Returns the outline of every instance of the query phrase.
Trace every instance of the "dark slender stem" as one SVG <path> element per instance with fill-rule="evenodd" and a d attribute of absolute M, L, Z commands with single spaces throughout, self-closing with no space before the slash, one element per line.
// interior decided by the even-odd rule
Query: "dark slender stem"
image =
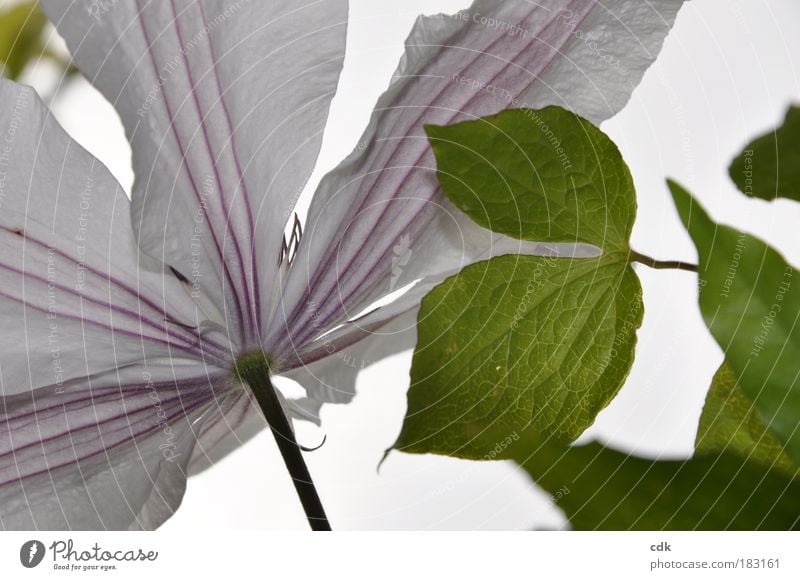
<path fill-rule="evenodd" d="M 331 528 L 320 499 L 293 432 L 269 377 L 267 365 L 246 364 L 239 367 L 239 375 L 250 387 L 271 429 L 286 466 L 292 478 L 298 496 L 305 511 L 311 529 L 315 531 L 330 531 Z"/>
<path fill-rule="evenodd" d="M 630 260 L 638 262 L 655 269 L 675 269 L 698 273 L 698 265 L 672 260 L 668 261 L 661 261 L 631 250 Z"/>

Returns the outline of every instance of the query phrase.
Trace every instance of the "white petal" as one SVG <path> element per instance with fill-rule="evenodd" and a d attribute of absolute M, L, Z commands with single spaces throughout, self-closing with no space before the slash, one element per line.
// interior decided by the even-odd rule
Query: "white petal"
<path fill-rule="evenodd" d="M 139 361 L 171 356 L 175 358 L 225 360 L 231 349 L 223 338 L 198 329 L 203 321 L 182 285 L 172 273 L 149 261 L 140 262 L 129 219 L 130 203 L 106 168 L 66 135 L 31 89 L 0 78 L 0 318 L 3 322 L 0 353 L 0 394 L 9 395 L 63 382 Z"/>
<path fill-rule="evenodd" d="M 420 17 L 407 43 L 407 51 L 389 89 L 381 98 L 361 142 L 370 145 L 355 152 L 323 180 L 312 202 L 303 242 L 287 281 L 282 308 L 285 317 L 270 328 L 270 341 L 279 341 L 288 330 L 291 336 L 279 348 L 289 348 L 313 338 L 316 327 L 323 331 L 415 276 L 425 278 L 428 285 L 468 264 L 519 243 L 501 238 L 454 214 L 439 192 L 433 156 L 423 129 L 424 123 L 445 124 L 494 113 L 510 106 L 541 107 L 548 104 L 562 105 L 597 122 L 613 115 L 622 107 L 659 50 L 683 0 L 668 0 L 655 3 L 626 0 L 549 0 L 537 2 L 477 0 L 471 9 L 456 16 Z"/>
<path fill-rule="evenodd" d="M 266 427 L 266 422 L 247 393 L 243 389 L 215 403 L 214 409 L 198 434 L 198 440 L 188 467 L 190 475 L 198 473 L 214 465 L 231 452 L 245 443 Z"/>
<path fill-rule="evenodd" d="M 143 250 L 176 268 L 211 297 L 242 344 L 257 341 L 260 316 L 266 316 L 276 275 L 284 227 L 315 162 L 330 101 L 336 88 L 344 53 L 347 11 L 347 0 L 326 0 L 303 3 L 292 0 L 273 0 L 269 2 L 208 0 L 115 1 L 106 6 L 93 0 L 44 0 L 45 9 L 68 44 L 79 67 L 118 109 L 132 145 L 136 180 L 134 188 L 134 224 Z"/>
<path fill-rule="evenodd" d="M 201 365 L 182 367 L 163 365 L 138 365 L 65 384 L 61 389 L 43 388 L 26 394 L 0 398 L 0 523 L 4 529 L 98 529 L 155 528 L 170 516 L 180 503 L 185 486 L 186 468 L 193 451 L 196 435 L 216 398 L 227 390 L 223 371 L 205 368 Z"/>
<path fill-rule="evenodd" d="M 308 391 L 308 398 L 294 403 L 305 412 L 318 417 L 319 408 L 322 403 L 344 404 L 350 402 L 356 393 L 355 384 L 360 371 L 387 357 L 413 348 L 416 341 L 417 307 L 398 313 L 392 306 L 374 312 L 352 323 L 348 324 L 320 340 L 318 344 L 313 343 L 297 354 L 296 367 L 278 373 L 299 382 Z"/>
<path fill-rule="evenodd" d="M 193 475 L 211 467 L 252 438 L 268 425 L 255 400 L 248 392 L 243 389 L 231 393 L 226 397 L 214 403 L 213 410 L 208 412 L 208 418 L 197 435 L 197 441 L 188 470 L 189 474 Z M 301 399 L 287 399 L 277 390 L 279 399 L 288 417 L 292 419 L 320 423 L 319 412 L 323 400 Z"/>

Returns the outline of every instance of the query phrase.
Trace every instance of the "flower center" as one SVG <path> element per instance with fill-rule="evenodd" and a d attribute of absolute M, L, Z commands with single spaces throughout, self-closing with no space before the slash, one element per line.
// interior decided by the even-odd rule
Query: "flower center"
<path fill-rule="evenodd" d="M 272 358 L 266 353 L 262 351 L 254 351 L 238 357 L 234 364 L 234 374 L 243 383 L 252 384 L 252 379 L 268 379 L 270 375 L 270 369 L 273 362 Z"/>

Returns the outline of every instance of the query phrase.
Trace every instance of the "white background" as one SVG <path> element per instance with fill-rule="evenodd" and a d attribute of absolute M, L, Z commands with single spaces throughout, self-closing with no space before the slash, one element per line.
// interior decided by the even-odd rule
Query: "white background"
<path fill-rule="evenodd" d="M 729 162 L 748 140 L 779 122 L 789 102 L 800 101 L 800 4 L 795 0 L 692 0 L 683 9 L 657 63 L 650 70 L 624 111 L 603 126 L 621 149 L 632 170 L 639 194 L 639 215 L 633 238 L 634 249 L 658 258 L 695 260 L 693 247 L 678 220 L 664 183 L 665 176 L 676 178 L 696 194 L 715 219 L 754 233 L 779 248 L 790 261 L 800 265 L 800 203 L 749 200 L 737 192 L 726 175 Z M 378 475 L 376 464 L 398 434 L 404 413 L 410 352 L 371 366 L 359 378 L 357 399 L 350 405 L 323 409 L 323 428 L 301 428 L 300 439 L 310 446 L 327 434 L 327 445 L 307 458 L 335 529 L 505 529 L 555 528 L 564 524 L 563 516 L 517 467 L 509 463 L 474 463 L 439 457 L 392 454 Z M 647 456 L 684 457 L 691 454 L 697 423 L 710 378 L 721 361 L 721 353 L 705 329 L 696 306 L 696 276 L 685 272 L 652 271 L 640 266 L 646 312 L 633 371 L 623 391 L 586 435 Z M 467 0 L 352 0 L 347 61 L 318 166 L 309 188 L 351 150 L 362 132 L 375 101 L 386 86 L 402 52 L 402 44 L 417 14 L 466 8 Z M 190 480 L 182 508 L 162 527 L 165 531 L 306 528 L 304 517 L 270 436 L 264 432 L 215 467 Z M 107 165 L 129 192 L 131 183 L 130 152 L 114 110 L 82 79 L 69 86 L 55 102 L 55 113 L 70 134 Z M 47 85 L 46 71 L 30 79 L 36 85 Z"/>

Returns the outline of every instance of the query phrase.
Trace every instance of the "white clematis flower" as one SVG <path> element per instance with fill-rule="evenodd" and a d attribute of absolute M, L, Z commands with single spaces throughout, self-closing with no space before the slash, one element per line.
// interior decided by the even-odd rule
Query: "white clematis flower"
<path fill-rule="evenodd" d="M 289 415 L 316 421 L 321 404 L 349 401 L 359 367 L 347 361 L 375 360 L 413 345 L 416 307 L 430 287 L 469 263 L 500 253 L 537 250 L 481 229 L 451 209 L 439 193 L 424 123 L 447 123 L 497 112 L 509 106 L 563 105 L 598 123 L 618 112 L 658 52 L 683 0 L 648 3 L 631 0 L 480 0 L 459 15 L 419 18 L 409 38 L 402 62 L 355 152 L 323 180 L 313 199 L 302 238 L 287 244 L 283 233 L 314 164 L 344 56 L 347 1 L 120 0 L 103 6 L 89 0 L 42 0 L 43 7 L 66 40 L 80 70 L 117 108 L 132 146 L 135 181 L 131 203 L 106 168 L 64 133 L 30 88 L 0 80 L 0 308 L 4 329 L 0 365 L 0 526 L 9 529 L 95 529 L 154 528 L 167 519 L 181 502 L 187 475 L 208 466 L 266 425 L 234 369 L 237 359 L 263 352 L 273 373 L 296 378 L 309 393 L 304 400 L 283 402 Z M 370 310 L 377 300 L 416 283 L 392 303 Z"/>

